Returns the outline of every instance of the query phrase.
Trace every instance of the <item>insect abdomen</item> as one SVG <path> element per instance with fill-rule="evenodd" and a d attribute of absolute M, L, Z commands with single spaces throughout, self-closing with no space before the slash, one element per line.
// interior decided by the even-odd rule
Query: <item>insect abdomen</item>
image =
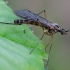
<path fill-rule="evenodd" d="M 20 19 L 22 20 L 16 19 L 18 20 L 14 20 L 14 24 L 19 25 L 24 24 L 28 22 L 28 20 L 24 20 Z"/>
<path fill-rule="evenodd" d="M 30 21 L 26 20 L 22 20 L 18 19 L 16 20 L 14 20 L 14 24 L 18 25 L 25 24 L 29 24 L 38 26 L 38 22 Z"/>
<path fill-rule="evenodd" d="M 19 25 L 25 24 L 29 24 L 37 26 L 40 26 L 42 28 L 46 28 L 47 30 L 48 27 L 46 25 L 42 24 L 39 22 L 34 21 L 30 20 L 24 20 L 20 19 L 22 20 L 18 19 L 16 20 L 14 20 L 14 24 Z"/>

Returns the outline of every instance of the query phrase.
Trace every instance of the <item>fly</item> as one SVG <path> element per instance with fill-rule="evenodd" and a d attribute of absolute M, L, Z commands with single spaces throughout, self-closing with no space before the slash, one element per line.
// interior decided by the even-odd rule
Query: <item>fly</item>
<path fill-rule="evenodd" d="M 47 47 L 50 43 L 51 41 L 51 47 L 50 45 L 49 54 L 52 47 L 53 41 L 53 35 L 59 32 L 60 33 L 62 34 L 60 35 L 66 35 L 68 31 L 69 33 L 69 30 L 62 29 L 57 23 L 53 23 L 46 19 L 46 14 L 45 10 L 44 10 L 38 14 L 36 14 L 26 9 L 24 10 L 19 10 L 15 11 L 15 14 L 20 17 L 25 19 L 23 20 L 24 19 L 20 19 L 14 20 L 14 24 L 18 25 L 25 24 L 29 24 L 39 26 L 43 29 L 43 34 L 41 38 L 40 39 L 41 41 L 44 35 L 45 34 L 51 36 L 51 39 L 45 48 L 45 52 Z M 43 12 L 44 12 L 45 18 L 44 18 L 40 16 L 39 15 Z M 34 47 L 30 53 L 31 54 L 38 44 L 40 42 L 38 42 L 35 47 Z"/>

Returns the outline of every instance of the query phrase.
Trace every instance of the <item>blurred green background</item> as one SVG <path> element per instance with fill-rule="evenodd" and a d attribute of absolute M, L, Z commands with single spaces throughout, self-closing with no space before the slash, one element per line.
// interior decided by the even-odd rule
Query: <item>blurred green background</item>
<path fill-rule="evenodd" d="M 12 10 L 18 10 L 27 9 L 35 13 L 38 13 L 42 11 L 42 10 L 46 10 L 47 18 L 49 20 L 55 23 L 58 23 L 61 27 L 66 29 L 70 29 L 70 0 L 5 0 L 3 1 L 8 1 L 8 4 Z M 49 69 L 52 70 L 70 70 L 70 33 L 68 33 L 68 34 L 64 36 L 58 33 L 54 35 L 53 47 L 50 54 Z M 40 38 L 42 34 L 42 32 L 43 32 L 41 28 L 36 26 L 32 26 L 33 30 L 34 30 L 34 34 L 38 37 Z M 42 41 L 44 43 L 45 47 L 46 45 L 50 39 L 50 37 L 46 35 L 45 35 Z M 44 17 L 44 15 L 42 12 L 41 16 Z M 49 46 L 47 49 L 47 53 L 49 48 Z"/>

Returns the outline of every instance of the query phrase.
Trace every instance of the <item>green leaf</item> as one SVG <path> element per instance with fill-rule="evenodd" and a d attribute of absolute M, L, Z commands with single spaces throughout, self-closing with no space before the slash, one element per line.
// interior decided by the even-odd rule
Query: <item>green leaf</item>
<path fill-rule="evenodd" d="M 45 52 L 43 50 L 44 46 L 41 41 L 40 43 L 39 43 L 36 48 L 32 53 L 33 54 L 29 54 L 30 52 L 37 43 L 39 40 L 32 32 L 25 24 L 23 25 L 14 25 L 4 24 L 0 24 L 0 70 L 44 70 L 44 64 L 42 59 L 45 58 L 47 58 L 47 56 Z M 14 20 L 20 18 L 16 16 L 13 12 L 4 2 L 5 1 L 0 0 L 0 22 L 4 22 L 14 24 L 13 22 Z M 24 31 L 25 29 L 25 33 Z"/>
<path fill-rule="evenodd" d="M 33 54 L 29 54 L 29 51 L 26 47 L 19 44 L 13 42 L 5 38 L 1 37 L 0 38 L 0 70 L 43 70 L 44 66 L 43 68 L 43 63 L 41 57 L 41 56 Z M 41 66 L 41 67 L 40 68 L 40 66 Z"/>

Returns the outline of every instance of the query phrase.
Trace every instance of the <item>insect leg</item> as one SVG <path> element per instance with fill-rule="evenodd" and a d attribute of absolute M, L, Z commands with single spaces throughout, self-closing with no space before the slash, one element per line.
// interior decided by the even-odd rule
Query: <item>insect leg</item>
<path fill-rule="evenodd" d="M 46 11 L 44 10 L 39 13 L 38 14 L 38 15 Z"/>
<path fill-rule="evenodd" d="M 46 51 L 46 50 L 49 44 L 51 43 L 52 39 L 51 37 L 51 40 L 50 40 L 45 48 L 45 53 Z"/>
<path fill-rule="evenodd" d="M 46 13 L 46 11 L 44 10 L 39 13 L 38 14 L 38 15 L 44 12 L 45 20 L 47 18 Z"/>
<path fill-rule="evenodd" d="M 30 53 L 30 55 L 39 43 L 41 39 L 42 41 L 42 37 L 43 38 L 45 33 L 43 31 L 43 33 L 40 39 L 35 46 Z M 37 20 L 40 26 L 42 26 L 39 20 Z"/>
<path fill-rule="evenodd" d="M 51 45 L 49 51 L 49 55 L 53 44 L 53 34 L 51 37 Z"/>
<path fill-rule="evenodd" d="M 31 50 L 30 55 L 39 43 L 41 39 L 42 41 L 42 39 L 44 35 L 44 32 L 42 36 L 35 46 L 35 47 Z"/>
<path fill-rule="evenodd" d="M 51 38 L 50 42 L 51 40 L 51 44 L 48 54 L 48 58 L 46 66 L 48 67 L 49 59 L 50 52 L 53 44 L 53 36 L 52 34 Z"/>

